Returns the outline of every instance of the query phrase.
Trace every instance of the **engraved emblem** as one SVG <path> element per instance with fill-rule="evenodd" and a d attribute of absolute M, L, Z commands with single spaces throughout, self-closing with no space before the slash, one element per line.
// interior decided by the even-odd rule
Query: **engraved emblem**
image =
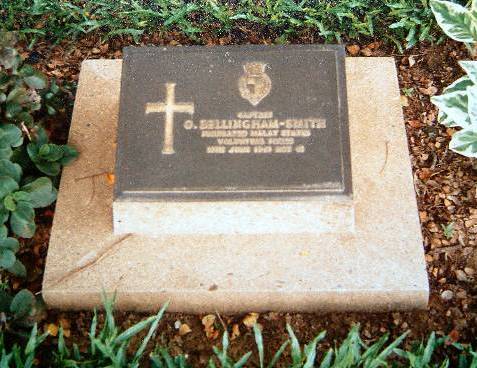
<path fill-rule="evenodd" d="M 257 106 L 271 91 L 272 83 L 270 77 L 264 72 L 267 64 L 260 62 L 251 62 L 246 64 L 243 66 L 245 73 L 239 78 L 238 85 L 241 97 L 249 101 L 253 106 Z"/>

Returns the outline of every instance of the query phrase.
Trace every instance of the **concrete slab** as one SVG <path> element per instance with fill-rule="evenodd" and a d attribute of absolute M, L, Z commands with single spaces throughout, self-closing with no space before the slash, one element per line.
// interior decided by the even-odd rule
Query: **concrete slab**
<path fill-rule="evenodd" d="M 211 235 L 188 234 L 168 235 L 156 238 L 128 234 L 113 235 L 112 207 L 115 142 L 118 112 L 121 66 L 121 60 L 96 60 L 83 62 L 70 134 L 70 142 L 80 150 L 82 156 L 63 171 L 50 242 L 43 287 L 43 297 L 50 307 L 68 309 L 88 309 L 101 305 L 101 292 L 117 292 L 117 308 L 128 310 L 156 310 L 167 300 L 172 300 L 168 310 L 198 313 L 218 311 L 224 313 L 250 311 L 399 310 L 426 308 L 429 291 L 419 222 L 394 62 L 393 58 L 348 58 L 346 62 L 350 123 L 355 223 L 355 232 L 316 234 Z"/>

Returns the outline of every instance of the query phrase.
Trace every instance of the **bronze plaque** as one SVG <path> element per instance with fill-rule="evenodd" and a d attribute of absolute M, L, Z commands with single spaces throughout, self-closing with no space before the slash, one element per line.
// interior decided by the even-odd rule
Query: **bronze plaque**
<path fill-rule="evenodd" d="M 179 200 L 300 199 L 323 195 L 351 195 L 351 177 L 347 106 L 344 63 L 344 50 L 342 46 L 292 45 L 286 46 L 170 47 L 129 47 L 124 50 L 118 135 L 115 197 L 120 200 Z"/>

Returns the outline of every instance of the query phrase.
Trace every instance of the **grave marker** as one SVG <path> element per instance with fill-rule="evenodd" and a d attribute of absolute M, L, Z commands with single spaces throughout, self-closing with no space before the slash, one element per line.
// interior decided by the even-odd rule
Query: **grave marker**
<path fill-rule="evenodd" d="M 426 308 L 429 292 L 421 235 L 395 65 L 393 58 L 347 58 L 343 66 L 342 48 L 306 46 L 266 47 L 132 49 L 125 53 L 126 60 L 87 60 L 82 67 L 69 139 L 80 151 L 80 158 L 63 171 L 49 247 L 42 294 L 48 306 L 67 309 L 86 309 L 101 305 L 102 294 L 116 292 L 118 309 L 157 310 L 166 300 L 172 300 L 168 310 L 194 313 L 216 312 L 350 310 L 398 310 Z M 110 179 L 113 171 L 117 177 L 114 185 Z"/>

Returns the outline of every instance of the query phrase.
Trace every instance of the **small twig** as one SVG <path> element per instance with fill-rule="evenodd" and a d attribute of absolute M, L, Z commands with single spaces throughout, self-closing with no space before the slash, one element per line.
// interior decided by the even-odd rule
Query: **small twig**
<path fill-rule="evenodd" d="M 459 245 L 454 245 L 456 246 L 452 246 L 437 248 L 432 250 L 427 253 L 431 254 L 439 254 L 443 253 L 457 250 L 459 248 L 463 248 Z"/>
<path fill-rule="evenodd" d="M 32 138 L 28 129 L 24 123 L 25 122 L 21 122 L 21 128 L 25 133 L 30 141 L 32 141 Z"/>
<path fill-rule="evenodd" d="M 96 176 L 92 176 L 91 178 L 92 186 L 91 195 L 86 205 L 87 206 L 89 206 L 92 202 L 94 199 L 96 190 L 95 177 L 98 177 Z"/>
<path fill-rule="evenodd" d="M 387 164 L 389 152 L 389 141 L 385 141 L 385 159 L 382 167 L 380 171 L 380 175 L 381 174 L 383 173 L 385 168 Z"/>
<path fill-rule="evenodd" d="M 85 176 L 77 178 L 75 178 L 75 181 L 78 181 L 91 178 L 98 177 L 109 173 L 109 171 L 102 171 L 102 172 Z"/>
<path fill-rule="evenodd" d="M 217 311 L 219 310 L 216 310 L 216 314 L 222 326 L 224 331 L 227 331 L 227 327 L 225 323 L 221 317 L 219 312 Z"/>
<path fill-rule="evenodd" d="M 99 262 L 106 257 L 108 253 L 118 245 L 133 235 L 131 234 L 127 234 L 111 244 L 107 246 L 102 248 L 96 255 L 96 256 L 87 262 L 76 267 L 69 271 L 64 275 L 52 283 L 54 284 L 49 287 L 53 287 L 71 278 L 76 274 L 85 270 L 93 266 Z"/>
<path fill-rule="evenodd" d="M 447 170 L 440 170 L 436 172 L 435 172 L 428 177 L 431 178 Z"/>

